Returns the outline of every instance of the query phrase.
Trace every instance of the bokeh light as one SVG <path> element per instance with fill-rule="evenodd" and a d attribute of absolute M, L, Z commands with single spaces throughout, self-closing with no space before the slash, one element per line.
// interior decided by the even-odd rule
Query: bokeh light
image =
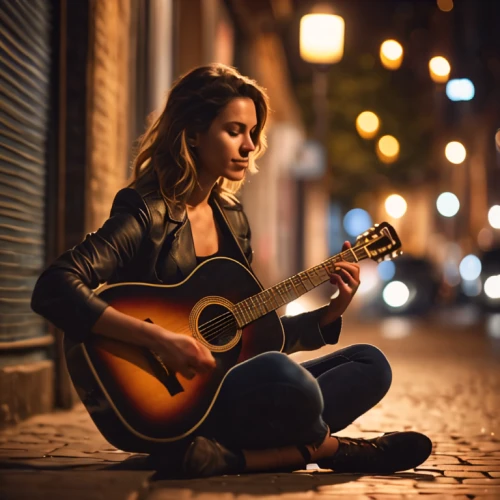
<path fill-rule="evenodd" d="M 467 280 L 476 280 L 480 275 L 482 267 L 479 258 L 473 254 L 469 254 L 462 259 L 459 266 L 459 271 L 462 279 Z"/>
<path fill-rule="evenodd" d="M 383 66 L 388 69 L 393 70 L 398 69 L 401 65 L 403 57 L 403 48 L 400 43 L 395 40 L 386 40 L 381 44 L 380 51 L 380 58 Z"/>
<path fill-rule="evenodd" d="M 471 80 L 467 79 L 453 79 L 448 81 L 446 87 L 446 94 L 449 99 L 453 101 L 468 101 L 474 98 L 475 92 L 475 88 Z"/>
<path fill-rule="evenodd" d="M 402 306 L 406 304 L 410 296 L 410 292 L 407 286 L 403 282 L 399 281 L 393 281 L 386 285 L 382 293 L 384 302 L 391 307 L 397 308 Z"/>
<path fill-rule="evenodd" d="M 407 204 L 405 200 L 402 196 L 395 194 L 388 196 L 385 202 L 385 209 L 388 214 L 389 215 L 394 218 L 401 218 L 406 212 L 407 208 Z"/>
<path fill-rule="evenodd" d="M 453 2 L 453 0 L 437 0 L 437 5 L 440 10 L 444 12 L 448 12 L 452 10 L 454 5 Z"/>
<path fill-rule="evenodd" d="M 378 264 L 377 270 L 379 275 L 382 280 L 387 281 L 391 280 L 394 276 L 396 271 L 396 267 L 393 261 L 383 261 Z"/>
<path fill-rule="evenodd" d="M 380 125 L 380 121 L 377 115 L 370 111 L 364 111 L 357 116 L 356 123 L 356 128 L 360 136 L 366 139 L 370 139 L 374 137 L 378 130 Z"/>
<path fill-rule="evenodd" d="M 451 217 L 455 216 L 458 212 L 460 207 L 460 203 L 456 195 L 450 192 L 445 192 L 440 194 L 437 200 L 436 204 L 438 212 L 442 215 L 446 217 Z"/>
<path fill-rule="evenodd" d="M 378 140 L 376 149 L 377 155 L 382 162 L 387 163 L 391 163 L 397 160 L 399 154 L 400 148 L 399 143 L 396 138 L 390 135 L 385 135 Z"/>
<path fill-rule="evenodd" d="M 482 288 L 480 279 L 475 279 L 473 280 L 466 280 L 462 281 L 461 286 L 463 292 L 466 296 L 471 297 L 476 297 L 480 295 Z"/>
<path fill-rule="evenodd" d="M 500 129 L 496 131 L 495 138 L 495 143 L 497 151 L 500 152 Z"/>
<path fill-rule="evenodd" d="M 449 62 L 442 56 L 438 56 L 432 58 L 429 62 L 429 69 L 431 78 L 434 82 L 439 83 L 444 83 L 448 80 L 451 69 Z"/>
<path fill-rule="evenodd" d="M 500 229 L 500 205 L 495 205 L 490 208 L 490 209 L 488 213 L 488 219 L 489 223 L 492 227 L 496 229 Z"/>
<path fill-rule="evenodd" d="M 338 15 L 315 13 L 302 16 L 300 23 L 300 55 L 306 62 L 321 64 L 332 64 L 342 60 L 344 49 L 344 36 L 345 26 L 344 19 Z"/>
<path fill-rule="evenodd" d="M 491 299 L 500 299 L 500 274 L 495 276 L 491 276 L 485 281 L 484 286 L 484 291 L 487 296 Z"/>
<path fill-rule="evenodd" d="M 351 236 L 357 236 L 359 235 L 368 229 L 373 225 L 372 220 L 368 212 L 364 210 L 359 208 L 355 208 L 347 212 L 343 220 L 343 225 L 346 232 Z"/>
<path fill-rule="evenodd" d="M 447 144 L 445 148 L 445 155 L 448 160 L 449 161 L 454 164 L 462 164 L 466 157 L 466 150 L 462 143 L 456 141 L 452 141 Z"/>

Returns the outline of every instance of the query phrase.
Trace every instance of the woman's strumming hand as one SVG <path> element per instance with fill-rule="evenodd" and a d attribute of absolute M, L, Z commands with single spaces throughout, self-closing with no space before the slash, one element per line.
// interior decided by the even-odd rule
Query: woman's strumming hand
<path fill-rule="evenodd" d="M 338 287 L 339 292 L 337 296 L 331 300 L 325 314 L 320 320 L 320 326 L 323 326 L 336 320 L 342 315 L 349 305 L 353 298 L 360 284 L 360 268 L 358 264 L 342 261 L 335 263 L 336 272 L 330 273 L 330 282 Z M 342 248 L 342 252 L 352 247 L 350 242 L 345 241 Z"/>
<path fill-rule="evenodd" d="M 215 368 L 216 362 L 210 350 L 191 336 L 171 332 L 162 328 L 157 325 L 150 325 L 156 328 L 156 338 L 154 350 L 161 358 L 168 369 L 180 373 L 184 378 L 191 379 L 197 374 L 201 374 L 206 373 Z"/>

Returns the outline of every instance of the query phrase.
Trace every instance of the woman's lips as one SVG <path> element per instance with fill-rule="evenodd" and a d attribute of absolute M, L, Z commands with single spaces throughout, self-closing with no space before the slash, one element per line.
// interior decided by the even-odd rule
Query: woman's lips
<path fill-rule="evenodd" d="M 232 160 L 232 162 L 236 164 L 242 168 L 248 167 L 248 161 L 236 160 Z"/>

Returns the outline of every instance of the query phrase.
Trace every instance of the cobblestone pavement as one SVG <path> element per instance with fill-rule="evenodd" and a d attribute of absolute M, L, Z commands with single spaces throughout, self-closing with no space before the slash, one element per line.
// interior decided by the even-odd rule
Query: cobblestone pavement
<path fill-rule="evenodd" d="M 393 430 L 416 430 L 428 433 L 434 444 L 433 455 L 418 469 L 392 475 L 377 476 L 333 473 L 309 469 L 291 474 L 274 473 L 218 477 L 196 480 L 166 480 L 146 466 L 144 456 L 121 452 L 104 441 L 81 405 L 69 412 L 60 412 L 34 417 L 0 433 L 0 500 L 36 499 L 178 500 L 195 498 L 199 500 L 306 499 L 348 498 L 377 500 L 403 498 L 500 499 L 500 335 L 497 317 L 492 337 L 487 335 L 484 321 L 469 323 L 469 317 L 452 314 L 429 323 L 394 319 L 364 325 L 347 320 L 339 347 L 355 343 L 372 343 L 381 348 L 392 363 L 394 375 L 393 386 L 382 402 L 339 434 L 355 437 L 370 437 Z M 302 361 L 309 353 L 293 355 Z"/>

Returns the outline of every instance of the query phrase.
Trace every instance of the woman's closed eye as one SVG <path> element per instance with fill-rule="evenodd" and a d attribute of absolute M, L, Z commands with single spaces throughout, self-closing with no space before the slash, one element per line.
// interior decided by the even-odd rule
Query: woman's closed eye
<path fill-rule="evenodd" d="M 238 131 L 233 130 L 229 130 L 228 133 L 231 137 L 236 137 L 238 136 L 240 132 Z"/>

